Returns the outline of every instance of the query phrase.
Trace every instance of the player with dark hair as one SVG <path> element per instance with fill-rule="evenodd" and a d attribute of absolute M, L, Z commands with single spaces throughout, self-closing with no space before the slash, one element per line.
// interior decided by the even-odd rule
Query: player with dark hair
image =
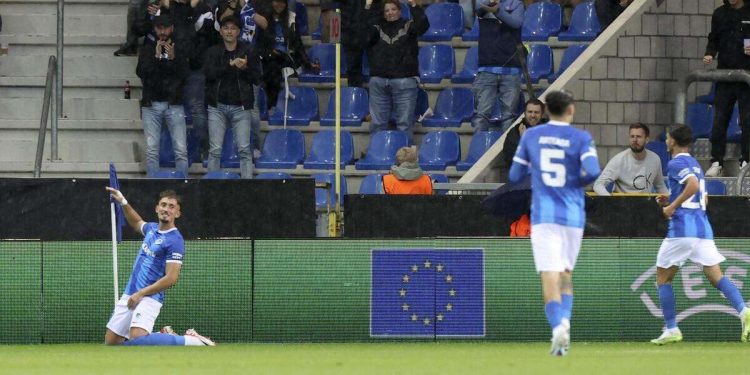
<path fill-rule="evenodd" d="M 705 274 L 711 284 L 722 292 L 739 315 L 742 323 L 741 341 L 746 342 L 750 333 L 750 313 L 739 290 L 728 277 L 724 277 L 719 264 L 726 259 L 719 252 L 714 242 L 712 228 L 706 214 L 707 196 L 705 185 L 704 173 L 698 162 L 688 152 L 693 139 L 692 131 L 688 126 L 677 125 L 668 132 L 666 144 L 673 157 L 668 164 L 668 182 L 671 192 L 670 197 L 660 196 L 658 200 L 663 207 L 664 216 L 669 219 L 668 232 L 660 247 L 656 261 L 658 294 L 666 326 L 661 336 L 650 341 L 657 345 L 662 345 L 682 341 L 683 337 L 677 325 L 675 297 L 671 283 L 678 270 L 688 259 L 702 266 Z"/>
<path fill-rule="evenodd" d="M 168 333 L 151 333 L 164 300 L 165 290 L 175 285 L 179 277 L 185 251 L 183 238 L 175 224 L 175 220 L 181 216 L 181 199 L 172 189 L 161 192 L 155 210 L 158 216 L 158 223 L 144 221 L 128 202 L 120 191 L 107 186 L 110 196 L 121 205 L 125 217 L 131 228 L 143 234 L 144 239 L 134 264 L 132 273 L 122 296 L 118 302 L 108 323 L 105 338 L 105 345 L 168 345 L 215 346 L 214 342 L 208 338 L 200 335 L 193 329 L 187 330 L 184 336 L 177 336 L 168 328 Z"/>
<path fill-rule="evenodd" d="M 552 329 L 552 344 L 550 353 L 558 356 L 567 354 L 570 341 L 570 323 L 573 300 L 572 274 L 581 245 L 585 220 L 584 187 L 595 180 L 600 173 L 600 169 L 595 145 L 589 133 L 570 126 L 575 113 L 574 97 L 566 91 L 553 91 L 545 97 L 550 119 L 548 123 L 530 128 L 523 134 L 510 170 L 509 179 L 512 183 L 520 182 L 530 171 L 532 180 L 531 237 L 535 266 L 541 278 L 546 317 Z"/>

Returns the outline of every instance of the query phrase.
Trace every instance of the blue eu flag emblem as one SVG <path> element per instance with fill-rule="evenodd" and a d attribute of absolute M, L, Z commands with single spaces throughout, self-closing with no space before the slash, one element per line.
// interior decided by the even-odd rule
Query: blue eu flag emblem
<path fill-rule="evenodd" d="M 372 280 L 370 334 L 374 337 L 412 337 L 416 338 L 453 337 L 485 337 L 484 268 L 484 249 L 373 249 L 371 268 Z"/>

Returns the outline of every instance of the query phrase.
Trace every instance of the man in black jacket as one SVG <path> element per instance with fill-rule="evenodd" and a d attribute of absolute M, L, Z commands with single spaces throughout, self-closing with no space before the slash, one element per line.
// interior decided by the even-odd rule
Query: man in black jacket
<path fill-rule="evenodd" d="M 739 69 L 750 70 L 750 7 L 745 6 L 744 0 L 725 0 L 723 5 L 715 10 L 712 17 L 711 31 L 708 37 L 708 42 L 703 60 L 705 64 L 711 64 L 715 57 L 718 61 L 718 69 Z M 717 82 L 714 103 L 714 119 L 711 137 L 712 149 L 711 167 L 704 173 L 708 177 L 717 177 L 722 175 L 723 164 L 726 147 L 726 131 L 736 102 L 739 108 L 739 114 L 740 126 L 742 130 L 740 168 L 744 167 L 750 159 L 750 88 L 745 82 Z"/>
<path fill-rule="evenodd" d="M 189 71 L 188 52 L 190 48 L 189 43 L 175 39 L 172 34 L 174 29 L 172 20 L 167 13 L 156 17 L 153 21 L 156 38 L 154 42 L 149 41 L 140 48 L 136 74 L 141 78 L 143 87 L 141 104 L 142 118 L 146 140 L 146 168 L 148 173 L 152 174 L 159 170 L 159 149 L 162 121 L 168 126 L 175 154 L 175 162 L 177 171 L 187 175 L 188 164 L 187 155 L 185 115 L 182 103 L 182 95 L 184 83 Z"/>
<path fill-rule="evenodd" d="M 525 103 L 524 120 L 510 130 L 506 136 L 503 147 L 501 156 L 503 160 L 503 164 L 501 170 L 504 176 L 500 181 L 507 181 L 507 173 L 510 167 L 521 137 L 526 130 L 541 123 L 546 123 L 545 112 L 545 104 L 539 99 L 534 98 L 529 100 Z"/>
<path fill-rule="evenodd" d="M 219 171 L 224 137 L 227 126 L 231 126 L 240 157 L 240 170 L 242 178 L 252 179 L 253 175 L 253 167 L 251 142 L 251 111 L 254 106 L 253 84 L 258 85 L 260 75 L 258 58 L 251 45 L 238 40 L 241 28 L 241 21 L 235 17 L 226 17 L 220 22 L 223 42 L 208 49 L 204 66 L 206 78 L 206 99 L 208 106 L 209 150 L 208 171 Z"/>

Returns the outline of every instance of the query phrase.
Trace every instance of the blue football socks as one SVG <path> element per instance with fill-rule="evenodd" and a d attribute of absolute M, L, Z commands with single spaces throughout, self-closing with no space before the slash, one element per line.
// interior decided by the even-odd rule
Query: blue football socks
<path fill-rule="evenodd" d="M 147 335 L 138 337 L 132 340 L 125 341 L 122 345 L 139 346 L 185 346 L 185 336 L 177 336 L 169 334 L 159 333 L 152 333 Z"/>
<path fill-rule="evenodd" d="M 569 321 L 571 320 L 573 303 L 573 295 L 569 294 L 561 294 L 562 316 L 562 318 L 566 319 Z"/>
<path fill-rule="evenodd" d="M 738 313 L 742 311 L 745 307 L 745 302 L 739 290 L 729 278 L 723 277 L 716 286 L 717 290 L 718 288 L 730 302 L 730 303 L 735 309 Z"/>
<path fill-rule="evenodd" d="M 558 301 L 551 301 L 545 304 L 545 314 L 552 329 L 560 325 L 562 317 L 562 304 Z"/>
<path fill-rule="evenodd" d="M 676 317 L 676 304 L 672 286 L 671 284 L 662 284 L 658 286 L 659 298 L 665 321 L 668 329 L 677 328 Z"/>

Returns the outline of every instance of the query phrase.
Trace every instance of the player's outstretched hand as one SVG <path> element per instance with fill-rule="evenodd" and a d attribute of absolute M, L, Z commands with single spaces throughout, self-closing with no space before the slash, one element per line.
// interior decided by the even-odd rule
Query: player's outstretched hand
<path fill-rule="evenodd" d="M 128 204 L 127 203 L 127 201 L 122 193 L 118 190 L 111 187 L 105 187 L 106 190 L 110 192 L 110 196 L 115 200 L 122 205 Z"/>
<path fill-rule="evenodd" d="M 143 297 L 140 293 L 141 292 L 137 292 L 135 293 L 129 297 L 127 304 L 128 308 L 131 310 L 135 309 L 138 304 L 139 304 Z"/>

